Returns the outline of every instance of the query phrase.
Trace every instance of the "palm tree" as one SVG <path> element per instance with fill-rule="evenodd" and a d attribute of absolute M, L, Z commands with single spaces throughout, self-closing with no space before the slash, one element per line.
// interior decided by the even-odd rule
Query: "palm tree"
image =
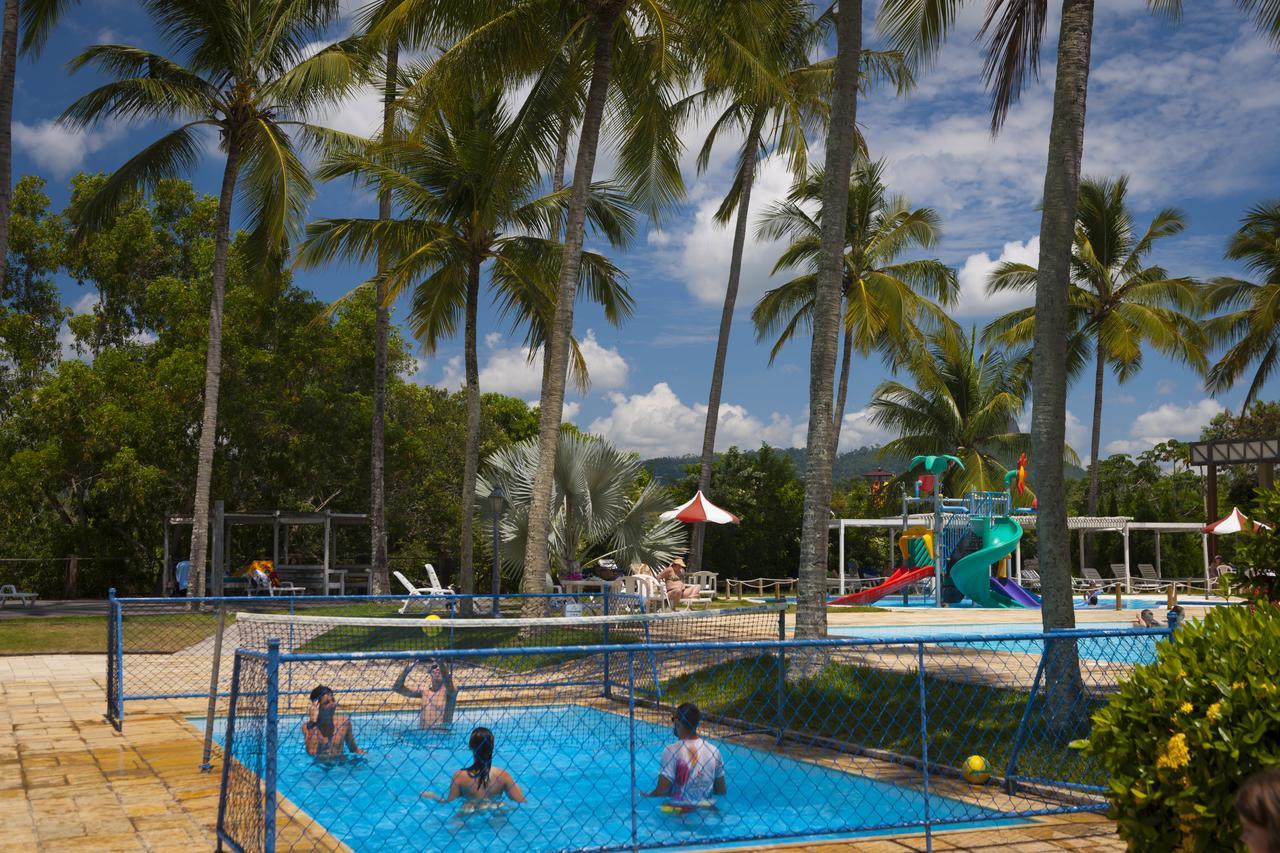
<path fill-rule="evenodd" d="M 997 348 L 977 349 L 976 336 L 949 327 L 930 335 L 926 346 L 908 364 L 915 381 L 915 388 L 893 379 L 880 384 L 874 392 L 871 407 L 872 422 L 896 433 L 898 437 L 885 444 L 882 452 L 906 458 L 921 455 L 951 455 L 960 459 L 965 467 L 952 466 L 945 481 L 946 494 L 959 495 L 969 490 L 1000 491 L 1008 460 L 1030 449 L 1030 435 L 1018 428 L 1017 419 L 1025 400 L 1028 363 Z"/>
<path fill-rule="evenodd" d="M 865 358 L 873 351 L 880 351 L 890 365 L 896 366 L 924 344 L 925 335 L 951 322 L 937 304 L 951 306 L 959 294 L 956 272 L 937 259 L 898 261 L 899 255 L 913 248 L 930 249 L 941 237 L 940 219 L 932 208 L 912 208 L 906 198 L 888 193 L 883 182 L 883 162 L 871 162 L 854 171 L 849 185 L 846 215 L 842 291 L 844 301 L 842 354 L 832 439 L 837 448 L 845 408 L 853 352 Z M 791 242 L 775 264 L 774 271 L 805 266 L 809 271 L 764 294 L 751 314 L 759 341 L 775 339 L 770 355 L 771 364 L 788 340 L 812 328 L 817 260 L 823 215 L 810 213 L 806 206 L 818 201 L 823 178 L 820 172 L 798 181 L 787 200 L 771 206 L 764 214 L 756 236 L 768 239 L 790 238 Z"/>
<path fill-rule="evenodd" d="M 1231 277 L 1219 277 L 1211 281 L 1206 291 L 1206 305 L 1209 311 L 1227 311 L 1207 322 L 1207 330 L 1215 341 L 1224 343 L 1229 347 L 1207 373 L 1207 387 L 1214 395 L 1228 390 L 1254 365 L 1252 378 L 1240 411 L 1246 411 L 1257 398 L 1263 385 L 1274 372 L 1280 357 L 1280 199 L 1262 203 L 1250 209 L 1227 245 L 1226 259 L 1244 263 L 1246 269 L 1258 279 L 1257 283 Z"/>
<path fill-rule="evenodd" d="M 552 495 L 551 561 L 560 572 L 608 556 L 623 566 L 638 562 L 656 566 L 669 561 L 684 550 L 688 534 L 680 522 L 659 520 L 657 516 L 670 506 L 670 495 L 657 483 L 649 482 L 636 492 L 635 487 L 642 472 L 638 458 L 590 436 L 565 432 L 559 435 Z M 496 451 L 487 461 L 487 471 L 480 481 L 480 490 L 487 493 L 500 481 L 510 505 L 501 522 L 502 563 L 524 573 L 529 509 L 532 503 L 533 478 L 540 457 L 535 438 Z M 480 512 L 482 507 L 474 505 L 473 511 Z"/>
<path fill-rule="evenodd" d="M 477 321 L 482 273 L 487 264 L 496 298 L 508 316 L 529 329 L 529 344 L 537 347 L 544 340 L 562 248 L 550 235 L 559 229 L 569 197 L 565 190 L 540 196 L 541 172 L 555 126 L 536 105 L 526 104 L 513 116 L 503 107 L 504 92 L 491 91 L 438 108 L 429 123 L 418 122 L 419 132 L 407 140 L 385 139 L 380 144 L 332 155 L 318 172 L 326 180 L 352 176 L 376 186 L 388 187 L 403 219 L 326 219 L 311 224 L 298 262 L 314 267 L 338 257 L 385 259 L 385 268 L 372 280 L 388 301 L 412 288 L 410 327 L 427 352 L 434 352 L 440 340 L 453 334 L 462 315 L 467 402 L 467 433 L 461 506 L 474 504 L 480 429 L 480 400 Z M 580 270 L 583 292 L 603 306 L 607 320 L 618 324 L 631 314 L 634 305 L 618 269 L 600 254 L 584 252 Z M 588 198 L 587 219 L 592 228 L 616 246 L 624 245 L 634 229 L 634 214 L 613 188 L 596 185 Z M 474 592 L 472 515 L 462 514 L 460 582 L 465 593 Z M 575 374 L 585 382 L 585 364 L 573 346 Z"/>
<path fill-rule="evenodd" d="M 1121 383 L 1132 377 L 1141 368 L 1144 344 L 1200 370 L 1205 370 L 1205 335 L 1191 315 L 1199 307 L 1199 284 L 1187 278 L 1171 278 L 1162 267 L 1146 263 L 1158 240 L 1183 232 L 1186 219 L 1180 211 L 1169 207 L 1159 212 L 1141 235 L 1136 233 L 1131 211 L 1126 207 L 1127 176 L 1116 179 L 1085 179 L 1081 184 L 1068 307 L 1068 376 L 1074 376 L 1093 355 L 1095 369 L 1088 499 L 1088 514 L 1098 514 L 1098 468 L 1105 371 L 1109 364 Z M 1031 307 L 1008 313 L 989 324 L 984 333 L 987 339 L 1022 347 L 1033 341 L 1036 311 Z M 1030 291 L 1036 286 L 1037 270 L 1028 264 L 1005 262 L 995 267 L 987 283 L 988 295 L 1005 291 Z"/>
<path fill-rule="evenodd" d="M 18 52 L 38 59 L 51 32 L 63 14 L 73 5 L 79 5 L 77 0 L 4 0 L 2 28 L 0 32 L 0 259 L 7 258 L 8 253 L 12 188 L 12 117 Z M 6 271 L 5 263 L 0 263 L 0 288 L 3 288 Z M 18 39 L 20 21 L 22 33 L 21 48 Z"/>
<path fill-rule="evenodd" d="M 114 80 L 83 96 L 66 109 L 60 121 L 81 128 L 105 118 L 178 120 L 182 123 L 124 163 L 76 213 L 80 235 L 99 227 L 124 198 L 194 166 L 201 151 L 200 129 L 216 129 L 224 158 L 211 280 L 211 309 L 194 504 L 191 581 L 196 595 L 204 595 L 209 499 L 220 387 L 222 323 L 233 198 L 238 191 L 247 203 L 250 232 L 244 248 L 267 277 L 279 270 L 291 238 L 299 231 L 313 189 L 308 170 L 299 158 L 294 137 L 311 144 L 332 141 L 335 135 L 303 120 L 308 111 L 345 95 L 366 74 L 366 58 L 349 43 L 338 43 L 311 54 L 309 48 L 337 16 L 337 0 L 281 0 L 271 3 L 209 3 L 198 0 L 144 0 L 143 4 L 161 35 L 186 56 L 184 62 L 128 45 L 96 45 L 72 60 L 72 70 L 90 66 Z"/>
<path fill-rule="evenodd" d="M 856 140 L 857 99 L 862 48 L 862 0 L 843 0 L 827 14 L 835 18 L 836 52 L 821 204 L 825 215 L 821 224 L 816 276 L 810 368 L 810 400 L 806 447 L 805 499 L 803 509 L 795 636 L 814 637 L 826 634 L 826 579 L 828 540 L 827 522 L 831 505 L 834 456 L 833 385 L 840 324 L 841 288 L 844 276 L 844 226 Z"/>

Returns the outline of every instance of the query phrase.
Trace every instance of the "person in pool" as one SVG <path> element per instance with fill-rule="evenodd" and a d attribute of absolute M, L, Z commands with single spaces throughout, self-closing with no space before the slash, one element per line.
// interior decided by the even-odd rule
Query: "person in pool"
<path fill-rule="evenodd" d="M 1134 619 L 1133 624 L 1136 627 L 1151 628 L 1156 628 L 1160 627 L 1154 618 L 1152 610 L 1148 609 L 1143 609 L 1140 613 L 1138 617 Z"/>
<path fill-rule="evenodd" d="M 304 724 L 304 740 L 307 753 L 316 758 L 335 758 L 343 756 L 345 748 L 354 754 L 365 754 L 364 750 L 357 745 L 349 717 L 336 715 L 337 699 L 332 689 L 320 684 L 310 694 L 311 701 L 308 720 Z"/>
<path fill-rule="evenodd" d="M 410 673 L 421 661 L 411 662 L 402 672 L 393 688 L 395 692 L 407 698 L 421 698 L 420 726 L 425 729 L 451 725 L 453 719 L 458 692 L 453 680 L 451 669 L 448 664 L 433 658 L 427 658 L 426 662 L 430 680 L 423 683 L 416 689 L 408 687 L 406 683 Z"/>
<path fill-rule="evenodd" d="M 1273 853 L 1280 848 L 1280 767 L 1257 772 L 1246 779 L 1237 792 L 1234 803 L 1243 830 L 1241 840 L 1250 853 Z"/>
<path fill-rule="evenodd" d="M 488 728 L 478 727 L 471 732 L 468 744 L 473 760 L 471 765 L 454 773 L 447 795 L 442 796 L 432 791 L 423 791 L 421 797 L 445 803 L 464 797 L 463 811 L 478 811 L 499 806 L 503 803 L 503 796 L 515 803 L 524 803 L 526 798 L 513 776 L 505 769 L 492 767 L 495 737 Z"/>
<path fill-rule="evenodd" d="M 673 805 L 694 807 L 714 804 L 708 798 L 710 794 L 723 795 L 727 792 L 723 760 L 717 747 L 703 740 L 696 732 L 702 717 L 696 704 L 685 703 L 678 707 L 672 717 L 673 731 L 678 741 L 667 746 L 662 753 L 658 779 L 654 790 L 646 795 L 656 797 L 669 797 Z"/>

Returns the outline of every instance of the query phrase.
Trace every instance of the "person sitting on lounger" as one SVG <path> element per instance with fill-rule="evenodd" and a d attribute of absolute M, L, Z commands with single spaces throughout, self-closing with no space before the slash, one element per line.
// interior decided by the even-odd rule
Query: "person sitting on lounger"
<path fill-rule="evenodd" d="M 674 806 L 694 807 L 714 805 L 708 798 L 711 794 L 724 795 L 727 791 L 724 770 L 724 763 L 718 748 L 702 739 L 696 731 L 702 717 L 698 708 L 694 703 L 685 703 L 678 707 L 672 717 L 673 731 L 678 741 L 667 746 L 662 753 L 658 780 L 654 790 L 646 796 L 669 797 Z"/>
<path fill-rule="evenodd" d="M 426 662 L 430 680 L 420 684 L 417 689 L 408 687 L 406 683 L 409 674 L 420 661 L 415 661 L 406 666 L 393 687 L 393 691 L 405 697 L 421 699 L 420 723 L 422 728 L 430 728 L 452 724 L 458 692 L 454 683 L 450 666 L 434 658 L 427 658 Z"/>
<path fill-rule="evenodd" d="M 308 721 L 304 725 L 304 737 L 306 750 L 309 755 L 319 758 L 337 758 L 344 755 L 344 748 L 355 754 L 364 754 L 365 750 L 359 748 L 355 740 L 350 718 L 336 715 L 337 700 L 333 690 L 320 684 L 310 694 L 311 702 Z"/>
<path fill-rule="evenodd" d="M 665 568 L 658 575 L 659 580 L 664 582 L 668 598 L 674 604 L 680 601 L 698 597 L 701 585 L 684 583 L 683 579 L 685 568 L 685 561 L 678 556 Z"/>
<path fill-rule="evenodd" d="M 432 791 L 422 791 L 422 797 L 444 803 L 465 797 L 463 811 L 481 811 L 501 805 L 504 797 L 515 803 L 522 803 L 526 801 L 524 794 L 514 778 L 506 769 L 492 767 L 495 739 L 491 729 L 478 727 L 471 732 L 468 745 L 473 757 L 472 765 L 454 772 L 447 795 L 442 796 Z"/>

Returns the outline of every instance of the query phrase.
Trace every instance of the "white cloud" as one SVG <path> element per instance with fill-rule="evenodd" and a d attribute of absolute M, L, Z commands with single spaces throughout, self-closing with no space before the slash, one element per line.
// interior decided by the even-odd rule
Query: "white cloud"
<path fill-rule="evenodd" d="M 868 407 L 854 412 L 845 412 L 840 435 L 839 452 L 845 452 L 866 446 L 878 446 L 890 439 L 892 435 L 871 421 L 871 409 Z M 805 423 L 806 435 L 802 435 L 795 446 L 805 446 L 807 438 L 807 423 Z"/>
<path fill-rule="evenodd" d="M 1087 427 L 1069 408 L 1066 412 L 1064 431 L 1066 444 L 1080 456 L 1083 464 L 1088 464 L 1090 439 Z M 1031 417 L 1031 404 L 1028 400 L 1017 419 L 1017 425 L 1020 431 L 1025 432 L 1030 431 Z"/>
<path fill-rule="evenodd" d="M 1167 403 L 1139 415 L 1130 427 L 1130 438 L 1110 441 L 1105 448 L 1108 453 L 1140 453 L 1162 442 L 1172 439 L 1191 439 L 1197 437 L 1204 426 L 1215 416 L 1224 410 L 1222 405 L 1213 399 L 1207 398 L 1182 406 L 1171 403 Z"/>
<path fill-rule="evenodd" d="M 1156 383 L 1155 390 L 1158 395 L 1165 396 L 1173 394 L 1177 390 L 1177 385 L 1172 379 L 1161 379 Z"/>
<path fill-rule="evenodd" d="M 121 136 L 123 129 L 118 123 L 106 122 L 92 129 L 73 129 L 46 119 L 30 125 L 20 121 L 13 123 L 13 141 L 17 148 L 37 164 L 61 177 L 83 167 L 90 156 Z"/>
<path fill-rule="evenodd" d="M 636 451 L 645 456 L 682 455 L 700 452 L 707 410 L 706 404 L 688 405 L 682 402 L 666 382 L 655 384 L 648 392 L 631 395 L 616 393 L 608 395 L 613 407 L 609 414 L 593 421 L 588 428 L 591 433 L 600 435 L 622 448 Z M 772 413 L 767 423 L 738 405 L 722 403 L 718 418 L 716 447 L 721 450 L 733 445 L 755 450 L 763 442 L 780 447 L 804 446 L 806 425 L 776 412 Z"/>
<path fill-rule="evenodd" d="M 563 422 L 569 422 L 574 421 L 581 411 L 581 403 L 577 401 L 566 401 L 563 403 L 561 420 Z M 533 405 L 537 406 L 537 401 Z"/>
<path fill-rule="evenodd" d="M 531 361 L 524 346 L 502 347 L 503 335 L 491 332 L 484 339 L 489 352 L 486 362 L 480 367 L 479 381 L 482 391 L 525 397 L 540 392 L 542 377 L 542 351 L 538 351 Z M 606 347 L 598 342 L 593 330 L 588 330 L 578 344 L 586 361 L 592 389 L 606 391 L 626 387 L 630 365 L 615 347 Z M 445 363 L 438 386 L 452 391 L 465 385 L 465 375 L 461 356 L 454 356 Z"/>
<path fill-rule="evenodd" d="M 958 272 L 960 295 L 958 304 L 951 312 L 953 316 L 973 316 L 992 317 L 1015 309 L 1029 306 L 1034 303 L 1034 291 L 1005 291 L 989 296 L 985 292 L 988 277 L 998 264 L 1006 262 L 1022 263 L 1037 267 L 1039 260 L 1039 236 L 1033 236 L 1025 241 L 1006 242 L 997 258 L 993 260 L 986 251 L 969 255 Z"/>

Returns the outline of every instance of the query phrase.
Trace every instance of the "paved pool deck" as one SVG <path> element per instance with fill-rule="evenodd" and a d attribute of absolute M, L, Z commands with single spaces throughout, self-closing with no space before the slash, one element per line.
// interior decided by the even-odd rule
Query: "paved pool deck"
<path fill-rule="evenodd" d="M 188 851 L 214 849 L 219 775 L 199 771 L 202 737 L 185 719 L 194 704 L 149 707 L 129 714 L 123 732 L 116 732 L 103 718 L 105 670 L 102 655 L 41 655 L 0 657 L 0 827 L 0 851 Z M 1070 815 L 1045 819 L 1019 827 L 934 833 L 934 849 L 989 851 L 1124 850 L 1110 822 L 1096 815 Z M 823 844 L 801 843 L 768 848 L 804 851 L 905 851 L 926 849 L 922 835 Z M 299 849 L 333 848 L 326 838 L 308 838 Z"/>

